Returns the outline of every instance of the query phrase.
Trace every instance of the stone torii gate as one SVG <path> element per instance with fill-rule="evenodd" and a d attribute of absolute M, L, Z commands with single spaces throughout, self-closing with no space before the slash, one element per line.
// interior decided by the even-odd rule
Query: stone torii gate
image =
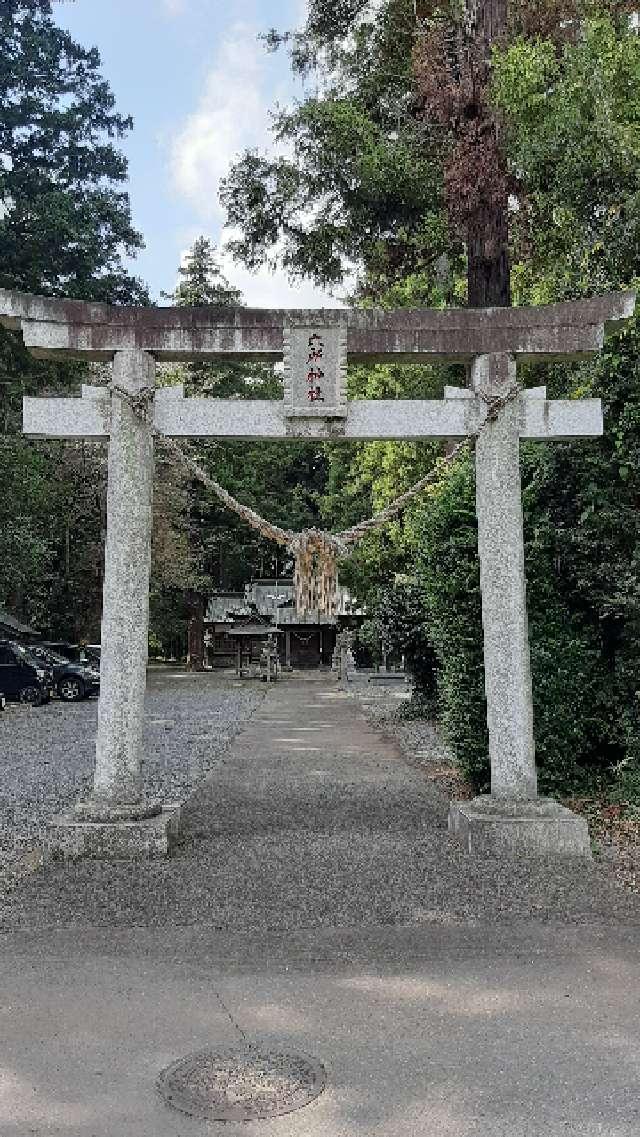
<path fill-rule="evenodd" d="M 586 822 L 554 802 L 537 796 L 532 697 L 527 620 L 519 451 L 520 438 L 547 441 L 601 436 L 603 428 L 600 400 L 547 401 L 545 387 L 516 393 L 517 362 L 589 357 L 601 350 L 607 329 L 632 317 L 636 296 L 626 293 L 539 308 L 468 310 L 343 310 L 294 311 L 215 308 L 122 308 L 0 291 L 0 324 L 21 331 L 25 345 L 36 357 L 111 361 L 114 370 L 111 388 L 83 387 L 81 398 L 24 399 L 24 433 L 36 437 L 109 440 L 107 525 L 102 632 L 101 686 L 94 784 L 92 796 L 58 819 L 50 832 L 50 847 L 66 855 L 122 856 L 163 855 L 179 823 L 179 805 L 143 801 L 140 772 L 148 639 L 148 595 L 151 539 L 154 435 L 235 439 L 459 440 L 479 434 L 476 444 L 477 509 L 492 793 L 469 803 L 452 803 L 448 826 L 469 850 L 496 849 L 590 855 Z M 154 389 L 156 361 L 194 361 L 220 359 L 285 360 L 284 400 L 280 402 L 185 398 L 182 386 Z M 471 389 L 446 388 L 444 400 L 347 401 L 346 361 L 430 362 L 437 358 L 466 362 L 471 368 Z"/>

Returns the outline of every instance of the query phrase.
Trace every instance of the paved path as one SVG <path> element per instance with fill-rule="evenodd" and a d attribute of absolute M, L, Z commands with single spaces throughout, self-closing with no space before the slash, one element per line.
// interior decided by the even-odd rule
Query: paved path
<path fill-rule="evenodd" d="M 173 859 L 159 864 L 53 866 L 25 881 L 13 897 L 0 965 L 3 992 L 4 1088 L 0 1083 L 0 1132 L 6 1137 L 53 1133 L 78 1137 L 187 1137 L 192 1134 L 264 1134 L 268 1137 L 485 1137 L 636 1136 L 640 1127 L 640 966 L 640 908 L 634 896 L 617 891 L 599 865 L 477 862 L 463 855 L 445 834 L 446 803 L 428 782 L 404 764 L 394 744 L 367 728 L 356 704 L 326 679 L 288 680 L 271 693 L 186 811 L 186 838 Z M 239 1027 L 251 1040 L 312 1054 L 327 1064 L 329 1089 L 308 1108 L 275 1121 L 207 1126 L 167 1109 L 153 1094 L 156 1071 L 190 1050 L 237 1041 Z"/>

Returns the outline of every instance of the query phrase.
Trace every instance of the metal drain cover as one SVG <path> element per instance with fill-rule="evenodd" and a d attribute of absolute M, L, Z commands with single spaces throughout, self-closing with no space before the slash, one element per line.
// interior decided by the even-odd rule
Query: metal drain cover
<path fill-rule="evenodd" d="M 191 1116 L 207 1120 L 238 1121 L 272 1118 L 292 1112 L 307 1105 L 322 1093 L 326 1085 L 326 1072 L 321 1063 L 305 1055 L 255 1049 L 251 1047 L 240 1047 L 223 1051 L 201 1051 L 178 1060 L 161 1073 L 158 1080 L 158 1089 L 167 1104 Z"/>

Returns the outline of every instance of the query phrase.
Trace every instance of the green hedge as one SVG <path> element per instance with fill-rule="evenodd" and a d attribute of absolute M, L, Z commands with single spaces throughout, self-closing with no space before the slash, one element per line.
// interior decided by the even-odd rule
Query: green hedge
<path fill-rule="evenodd" d="M 640 782 L 640 487 L 640 345 L 634 328 L 613 340 L 600 360 L 577 369 L 547 369 L 550 394 L 598 395 L 604 398 L 606 419 L 605 438 L 566 444 L 523 444 L 522 460 L 525 545 L 537 756 L 542 790 L 557 793 L 574 791 L 622 775 L 630 787 Z M 426 630 L 438 658 L 438 715 L 443 731 L 478 790 L 487 788 L 489 779 L 473 461 L 467 457 L 445 472 L 415 519 L 416 573 L 424 597 Z"/>

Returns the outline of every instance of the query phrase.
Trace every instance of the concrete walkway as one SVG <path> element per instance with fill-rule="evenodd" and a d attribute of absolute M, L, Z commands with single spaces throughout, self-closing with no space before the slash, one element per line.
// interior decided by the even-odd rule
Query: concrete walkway
<path fill-rule="evenodd" d="M 636 1137 L 640 1126 L 640 906 L 633 895 L 619 892 L 598 865 L 477 863 L 464 856 L 445 834 L 446 803 L 418 772 L 405 767 L 395 745 L 367 728 L 354 701 L 338 692 L 330 679 L 287 679 L 273 691 L 186 811 L 186 838 L 173 859 L 159 864 L 53 866 L 23 882 L 14 896 L 0 944 L 2 996 L 0 1130 L 4 1137 L 54 1133 L 75 1137 L 173 1137 L 212 1133 L 300 1137 L 498 1137 L 556 1137 L 575 1131 L 583 1137 Z M 241 1034 L 268 1047 L 309 1053 L 326 1064 L 329 1088 L 311 1106 L 272 1122 L 203 1124 L 168 1109 L 154 1094 L 158 1070 L 193 1049 L 234 1044 Z"/>

